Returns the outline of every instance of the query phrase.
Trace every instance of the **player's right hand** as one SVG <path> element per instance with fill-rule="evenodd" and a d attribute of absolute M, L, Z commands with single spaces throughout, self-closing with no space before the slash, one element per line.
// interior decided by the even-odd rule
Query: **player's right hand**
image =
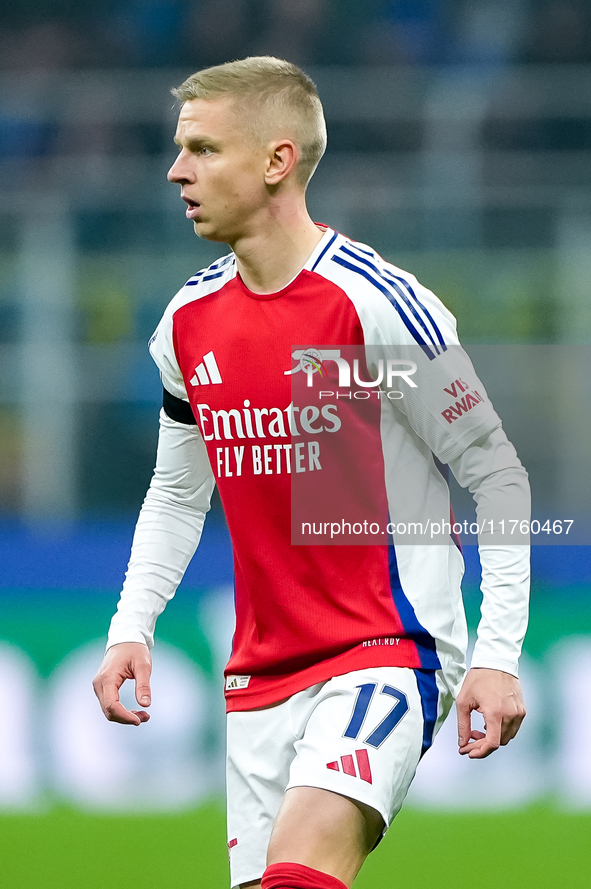
<path fill-rule="evenodd" d="M 107 720 L 123 724 L 138 725 L 149 720 L 150 714 L 144 710 L 127 710 L 119 700 L 119 690 L 125 680 L 135 678 L 135 693 L 138 704 L 142 707 L 148 707 L 151 702 L 150 679 L 152 664 L 149 648 L 144 643 L 131 642 L 117 644 L 108 649 L 97 674 L 93 681 L 93 687 Z"/>

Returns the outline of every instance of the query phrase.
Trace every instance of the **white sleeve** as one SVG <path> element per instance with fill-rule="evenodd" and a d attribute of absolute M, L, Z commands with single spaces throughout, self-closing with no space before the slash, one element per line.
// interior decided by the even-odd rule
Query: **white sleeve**
<path fill-rule="evenodd" d="M 188 400 L 186 389 L 181 371 L 179 367 L 173 341 L 173 317 L 184 289 L 184 287 L 167 307 L 157 327 L 148 344 L 151 356 L 158 368 L 164 388 L 170 393 L 176 397 L 184 400 Z"/>
<path fill-rule="evenodd" d="M 475 442 L 449 464 L 458 482 L 472 492 L 477 504 L 477 519 L 481 528 L 496 528 L 503 517 L 506 521 L 505 534 L 487 533 L 479 535 L 479 551 L 482 573 L 481 589 L 482 593 L 481 617 L 471 666 L 497 669 L 518 676 L 518 661 L 527 625 L 530 575 L 528 535 L 506 533 L 517 519 L 516 531 L 523 520 L 529 525 L 530 511 L 530 493 L 528 477 L 502 427 L 497 427 L 492 432 Z"/>
<path fill-rule="evenodd" d="M 143 642 L 152 647 L 156 619 L 173 596 L 198 545 L 215 482 L 204 443 L 197 426 L 183 424 L 170 419 L 162 409 L 160 416 L 160 431 L 155 471 L 137 522 L 128 568 L 116 614 L 112 618 L 106 648 L 121 642 Z"/>
<path fill-rule="evenodd" d="M 380 350 L 371 347 L 367 350 L 371 361 L 374 354 L 385 356 L 385 368 L 393 367 L 394 375 L 387 374 L 386 384 L 393 407 L 405 415 L 410 425 L 442 463 L 449 463 L 462 454 L 474 442 L 502 423 L 493 408 L 484 386 L 478 377 L 469 356 L 458 342 L 439 347 L 438 354 L 431 346 L 430 357 L 417 345 L 385 346 Z"/>

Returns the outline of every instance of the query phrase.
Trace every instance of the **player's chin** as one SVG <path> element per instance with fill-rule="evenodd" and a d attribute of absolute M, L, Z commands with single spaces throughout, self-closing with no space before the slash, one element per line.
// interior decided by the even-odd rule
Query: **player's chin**
<path fill-rule="evenodd" d="M 195 234 L 200 238 L 210 241 L 228 243 L 228 238 L 223 235 L 215 226 L 210 223 L 207 223 L 200 220 L 195 220 L 193 224 Z"/>

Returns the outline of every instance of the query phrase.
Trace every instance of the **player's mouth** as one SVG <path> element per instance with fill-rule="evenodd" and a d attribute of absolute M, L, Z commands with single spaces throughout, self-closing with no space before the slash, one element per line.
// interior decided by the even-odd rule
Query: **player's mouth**
<path fill-rule="evenodd" d="M 190 219 L 194 219 L 198 217 L 200 209 L 200 204 L 184 195 L 182 195 L 182 199 L 187 203 L 186 217 Z"/>

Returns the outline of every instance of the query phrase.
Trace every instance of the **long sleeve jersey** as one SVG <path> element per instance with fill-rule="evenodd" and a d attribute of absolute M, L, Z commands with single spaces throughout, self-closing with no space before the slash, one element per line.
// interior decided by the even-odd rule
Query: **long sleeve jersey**
<path fill-rule="evenodd" d="M 235 569 L 236 629 L 225 682 L 228 709 L 263 707 L 332 676 L 367 666 L 392 665 L 439 671 L 445 686 L 456 693 L 464 673 L 467 632 L 461 594 L 463 559 L 453 531 L 445 466 L 475 495 L 479 523 L 491 528 L 501 516 L 527 520 L 529 504 L 527 477 L 465 352 L 459 347 L 453 315 L 412 276 L 387 263 L 370 249 L 329 230 L 294 281 L 275 294 L 254 294 L 241 282 L 232 253 L 190 279 L 171 303 L 149 345 L 166 389 L 156 471 L 138 522 L 126 581 L 109 636 L 109 645 L 125 641 L 153 642 L 154 622 L 176 588 L 197 545 L 214 483 L 218 485 L 232 540 Z M 497 668 L 515 675 L 527 618 L 528 546 L 481 535 L 483 607 L 473 666 Z"/>

